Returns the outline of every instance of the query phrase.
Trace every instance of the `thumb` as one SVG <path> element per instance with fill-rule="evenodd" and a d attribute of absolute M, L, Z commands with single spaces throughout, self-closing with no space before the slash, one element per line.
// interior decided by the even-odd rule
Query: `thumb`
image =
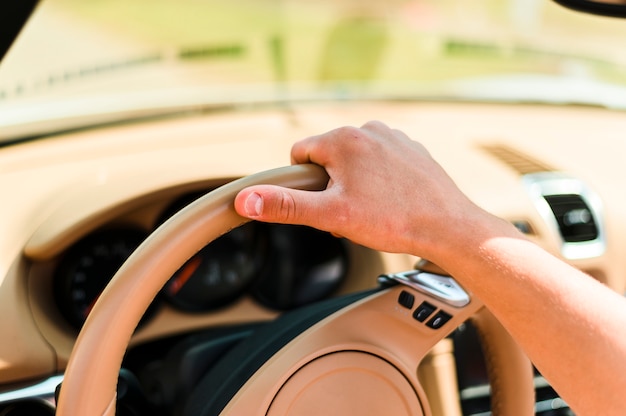
<path fill-rule="evenodd" d="M 313 214 L 317 211 L 316 206 L 319 206 L 312 197 L 312 192 L 292 189 L 271 185 L 259 185 L 247 188 L 239 192 L 235 199 L 235 208 L 238 214 L 247 218 L 260 221 L 278 223 L 308 225 L 314 226 L 316 215 Z"/>

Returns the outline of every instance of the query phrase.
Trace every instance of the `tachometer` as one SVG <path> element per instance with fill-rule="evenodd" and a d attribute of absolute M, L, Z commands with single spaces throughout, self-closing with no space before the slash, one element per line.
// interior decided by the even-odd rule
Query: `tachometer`
<path fill-rule="evenodd" d="M 70 248 L 60 262 L 55 274 L 54 288 L 56 300 L 60 310 L 70 324 L 77 328 L 81 327 L 102 291 L 122 264 L 144 239 L 147 235 L 144 231 L 132 228 L 124 228 L 122 229 L 111 229 L 94 233 L 79 241 Z"/>

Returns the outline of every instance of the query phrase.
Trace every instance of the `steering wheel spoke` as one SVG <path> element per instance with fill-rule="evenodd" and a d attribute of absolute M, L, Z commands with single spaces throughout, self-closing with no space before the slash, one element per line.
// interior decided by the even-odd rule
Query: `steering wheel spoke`
<path fill-rule="evenodd" d="M 312 327 L 290 343 L 256 373 L 227 406 L 223 414 L 277 415 L 352 414 L 357 406 L 360 415 L 392 414 L 397 415 L 430 414 L 426 398 L 417 378 L 418 365 L 434 345 L 483 306 L 479 301 L 471 301 L 463 307 L 452 307 L 447 303 L 409 287 L 398 285 L 372 295 L 341 310 Z"/>

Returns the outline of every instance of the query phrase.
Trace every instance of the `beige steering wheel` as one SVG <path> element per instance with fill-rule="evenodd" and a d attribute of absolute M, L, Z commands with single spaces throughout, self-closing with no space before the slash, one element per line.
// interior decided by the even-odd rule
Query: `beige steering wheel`
<path fill-rule="evenodd" d="M 115 415 L 117 380 L 123 357 L 134 330 L 149 305 L 167 281 L 185 261 L 213 240 L 248 221 L 234 212 L 233 199 L 241 189 L 254 184 L 275 184 L 299 189 L 323 190 L 329 178 L 321 167 L 313 165 L 297 165 L 264 172 L 232 182 L 206 195 L 179 212 L 155 231 L 129 258 L 103 292 L 82 328 L 71 355 L 59 397 L 57 416 Z M 363 390 L 377 386 L 399 394 L 397 398 L 387 397 L 388 404 L 398 410 L 396 414 L 430 414 L 430 408 L 414 373 L 420 361 L 432 346 L 449 332 L 418 328 L 397 305 L 397 297 L 402 288 L 392 288 L 370 300 L 362 301 L 336 318 L 328 318 L 304 333 L 303 348 L 291 347 L 277 353 L 263 370 L 263 377 L 259 377 L 244 386 L 223 413 L 230 414 L 316 414 L 305 401 L 295 402 L 290 398 L 292 392 L 299 397 L 311 397 L 330 386 L 373 382 L 363 386 Z M 501 415 L 534 415 L 534 397 L 531 366 L 519 349 L 493 317 L 488 314 L 477 299 L 467 307 L 456 312 L 448 325 L 450 329 L 474 315 L 481 333 L 486 335 L 486 348 L 493 392 L 494 412 Z M 366 408 L 373 408 L 359 391 L 343 395 L 349 400 L 360 400 Z M 342 404 L 333 402 L 336 411 L 340 411 Z M 360 365 L 364 364 L 363 371 L 352 370 Z M 381 372 L 369 378 L 362 375 L 377 372 Z M 311 380 L 324 380 L 324 386 Z"/>

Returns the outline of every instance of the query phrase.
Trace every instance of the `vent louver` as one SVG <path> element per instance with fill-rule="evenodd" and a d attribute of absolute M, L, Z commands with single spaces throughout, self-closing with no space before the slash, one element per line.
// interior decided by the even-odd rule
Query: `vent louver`
<path fill-rule="evenodd" d="M 551 166 L 514 148 L 499 144 L 494 144 L 492 145 L 481 145 L 480 147 L 489 154 L 511 168 L 519 174 L 522 175 L 546 172 L 555 170 Z"/>
<path fill-rule="evenodd" d="M 565 242 L 581 242 L 594 240 L 598 238 L 598 228 L 594 217 L 589 207 L 580 195 L 572 194 L 560 195 L 544 195 L 544 198 L 548 203 L 557 221 L 560 233 Z"/>
<path fill-rule="evenodd" d="M 566 259 L 584 259 L 600 256 L 606 251 L 606 245 L 602 201 L 595 193 L 580 180 L 562 173 L 554 172 L 545 172 L 541 173 L 523 175 L 522 180 L 540 214 L 548 225 L 561 240 L 561 252 Z"/>

